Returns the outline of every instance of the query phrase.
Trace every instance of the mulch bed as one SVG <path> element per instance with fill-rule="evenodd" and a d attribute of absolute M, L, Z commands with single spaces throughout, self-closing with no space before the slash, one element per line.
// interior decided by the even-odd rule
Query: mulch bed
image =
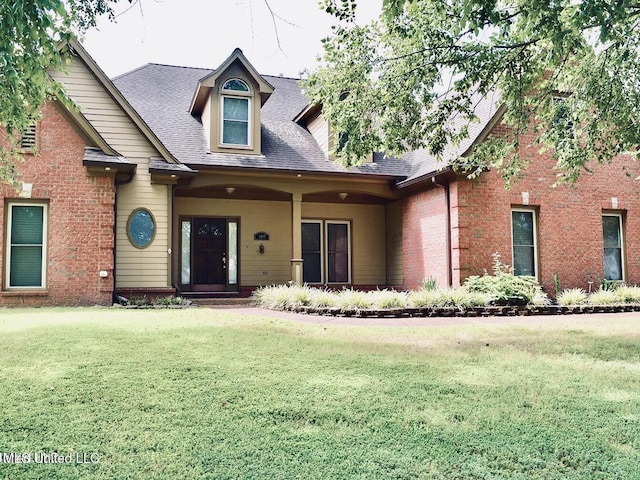
<path fill-rule="evenodd" d="M 484 317 L 507 316 L 556 315 L 633 312 L 640 312 L 640 304 L 626 304 L 622 305 L 594 305 L 572 306 L 492 306 L 467 308 L 447 307 L 423 308 L 373 309 L 362 309 L 344 310 L 333 307 L 322 308 L 308 307 L 298 307 L 291 310 L 296 313 L 341 317 L 372 318 L 402 318 L 425 317 Z"/>

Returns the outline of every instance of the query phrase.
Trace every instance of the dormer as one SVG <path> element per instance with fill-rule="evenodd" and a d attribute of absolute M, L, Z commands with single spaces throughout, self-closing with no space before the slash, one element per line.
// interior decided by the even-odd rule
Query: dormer
<path fill-rule="evenodd" d="M 190 110 L 190 114 L 201 118 L 209 151 L 213 152 L 257 155 L 261 154 L 261 108 L 275 88 L 262 78 L 248 61 L 240 49 L 235 49 L 231 56 L 226 59 L 219 68 L 199 81 Z"/>

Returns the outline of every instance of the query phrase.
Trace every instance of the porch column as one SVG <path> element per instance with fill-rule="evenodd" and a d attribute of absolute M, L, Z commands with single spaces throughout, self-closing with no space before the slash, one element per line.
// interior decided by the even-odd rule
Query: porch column
<path fill-rule="evenodd" d="M 302 210 L 301 206 L 302 200 L 302 195 L 299 193 L 292 193 L 292 257 L 290 261 L 291 263 L 291 279 L 294 284 L 302 285 L 303 281 L 303 277 L 302 268 L 303 264 L 302 253 L 302 237 L 301 230 Z"/>

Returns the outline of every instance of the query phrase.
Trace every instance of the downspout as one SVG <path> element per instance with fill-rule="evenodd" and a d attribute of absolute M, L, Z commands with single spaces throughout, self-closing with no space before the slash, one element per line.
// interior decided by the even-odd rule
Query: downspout
<path fill-rule="evenodd" d="M 451 248 L 451 208 L 449 183 L 441 184 L 437 182 L 436 176 L 431 178 L 431 180 L 433 185 L 443 188 L 445 196 L 446 210 L 446 225 L 445 248 L 447 271 L 447 283 L 449 287 L 451 287 L 453 274 Z"/>
<path fill-rule="evenodd" d="M 128 303 L 128 299 L 119 296 L 116 292 L 116 287 L 117 245 L 117 215 L 118 193 L 118 187 L 128 184 L 134 179 L 135 171 L 129 173 L 128 177 L 123 180 L 117 180 L 117 173 L 114 179 L 114 213 L 113 236 L 114 241 L 113 248 L 113 267 L 112 274 L 113 280 L 112 299 L 113 303 L 124 304 Z"/>

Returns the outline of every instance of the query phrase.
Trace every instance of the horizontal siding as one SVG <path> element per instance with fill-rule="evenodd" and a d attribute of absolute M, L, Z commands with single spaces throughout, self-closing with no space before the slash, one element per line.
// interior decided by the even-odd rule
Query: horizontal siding
<path fill-rule="evenodd" d="M 402 259 L 402 203 L 399 201 L 391 204 L 387 205 L 386 209 L 387 249 L 387 285 L 400 286 L 404 284 L 403 280 Z"/>
<path fill-rule="evenodd" d="M 322 218 L 326 219 L 351 220 L 352 250 L 352 284 L 357 285 L 386 285 L 386 261 L 385 206 L 375 205 L 332 204 L 310 203 L 302 203 L 302 219 Z"/>
<path fill-rule="evenodd" d="M 327 121 L 320 115 L 310 122 L 308 123 L 307 128 L 318 144 L 321 150 L 326 154 L 328 154 L 329 148 L 329 130 Z"/>
<path fill-rule="evenodd" d="M 170 221 L 169 216 L 169 186 L 152 185 L 148 169 L 149 158 L 160 155 L 154 147 L 79 58 L 75 58 L 67 69 L 67 73 L 54 73 L 53 77 L 65 84 L 67 92 L 80 107 L 83 114 L 111 147 L 131 161 L 138 165 L 137 172 L 131 183 L 118 187 L 117 201 L 116 238 L 116 287 L 169 287 L 169 258 L 168 254 Z M 141 207 L 149 209 L 155 217 L 157 230 L 152 244 L 146 249 L 136 249 L 129 241 L 126 231 L 126 226 L 130 213 L 135 209 Z"/>
<path fill-rule="evenodd" d="M 291 205 L 287 202 L 278 202 L 220 199 L 206 199 L 176 198 L 175 205 L 174 219 L 177 223 L 179 216 L 214 216 L 239 218 L 240 237 L 239 246 L 240 270 L 240 283 L 244 286 L 267 285 L 285 283 L 291 279 L 290 259 L 292 254 Z M 263 231 L 270 235 L 270 241 L 254 241 L 254 233 Z M 177 251 L 179 243 L 178 238 L 180 228 L 176 228 L 174 240 Z M 173 259 L 176 271 L 180 255 L 175 255 Z M 265 248 L 265 254 L 260 254 L 258 249 L 261 242 Z"/>

